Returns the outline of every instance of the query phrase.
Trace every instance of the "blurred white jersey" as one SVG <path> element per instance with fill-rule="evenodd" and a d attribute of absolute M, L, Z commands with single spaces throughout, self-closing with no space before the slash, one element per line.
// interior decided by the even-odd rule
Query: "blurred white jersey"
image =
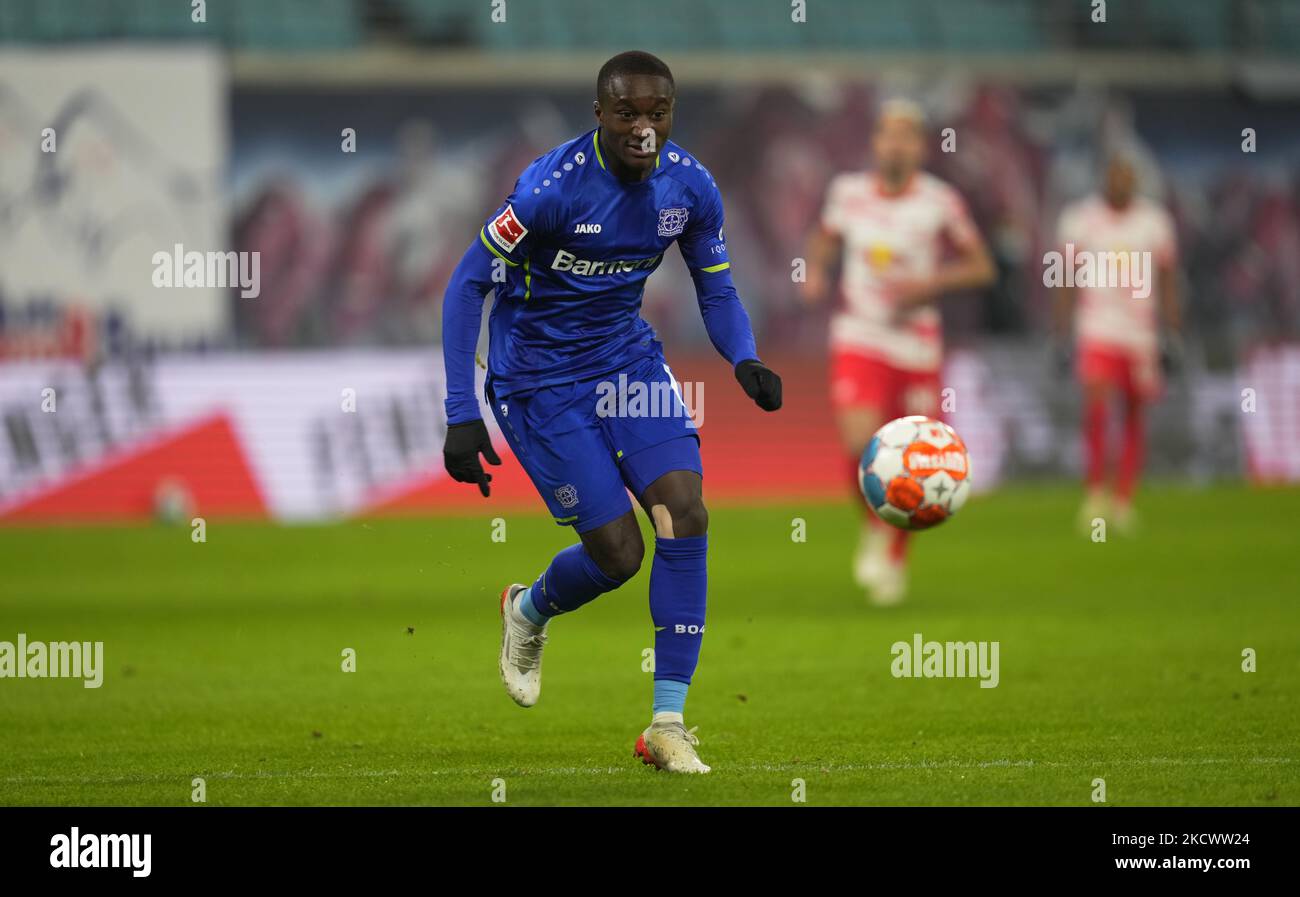
<path fill-rule="evenodd" d="M 945 240 L 960 251 L 975 243 L 979 235 L 961 196 L 954 188 L 928 173 L 917 172 L 899 194 L 886 193 L 872 172 L 843 173 L 831 180 L 821 218 L 823 229 L 842 238 L 844 253 L 840 292 L 843 304 L 830 323 L 832 351 L 855 351 L 879 358 L 900 369 L 931 371 L 940 368 L 942 351 L 941 317 L 933 305 L 915 311 L 901 327 L 889 323 L 896 299 L 889 284 L 899 281 L 930 278 L 936 273 L 943 254 Z"/>
<path fill-rule="evenodd" d="M 1067 206 L 1060 216 L 1057 234 L 1058 248 L 1078 272 L 1087 252 L 1094 261 L 1104 254 L 1127 253 L 1149 253 L 1146 273 L 1148 294 L 1136 297 L 1132 284 L 1076 286 L 1076 339 L 1082 345 L 1116 347 L 1132 351 L 1155 352 L 1158 347 L 1157 314 L 1159 299 L 1158 269 L 1163 266 L 1172 266 L 1176 259 L 1176 236 L 1171 216 L 1162 206 L 1144 197 L 1135 197 L 1126 210 L 1115 210 L 1101 196 L 1094 195 Z"/>

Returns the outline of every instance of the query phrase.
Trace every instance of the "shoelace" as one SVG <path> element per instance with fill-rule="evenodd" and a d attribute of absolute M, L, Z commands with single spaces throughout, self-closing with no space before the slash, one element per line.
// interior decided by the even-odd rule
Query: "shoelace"
<path fill-rule="evenodd" d="M 539 668 L 542 650 L 548 637 L 544 631 L 534 634 L 526 634 L 527 630 L 516 621 L 510 620 L 511 636 L 508 654 L 508 661 L 522 671 L 530 671 Z"/>
<path fill-rule="evenodd" d="M 668 731 L 680 737 L 683 741 L 692 746 L 698 746 L 700 743 L 699 738 L 694 734 L 698 729 L 697 725 L 688 730 L 680 723 L 671 723 L 666 727 Z"/>

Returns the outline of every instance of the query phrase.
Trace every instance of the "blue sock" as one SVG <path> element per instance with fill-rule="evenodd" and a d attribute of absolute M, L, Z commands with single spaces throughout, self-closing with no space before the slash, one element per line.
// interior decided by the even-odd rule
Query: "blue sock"
<path fill-rule="evenodd" d="M 655 711 L 683 712 L 687 689 L 697 665 L 704 631 L 707 583 L 707 535 L 682 538 L 656 538 L 650 581 L 650 609 L 655 631 Z"/>
<path fill-rule="evenodd" d="M 523 616 L 535 625 L 541 626 L 546 624 L 550 618 L 540 612 L 533 603 L 532 598 L 532 587 L 530 586 L 523 591 L 518 600 L 518 609 Z"/>
<path fill-rule="evenodd" d="M 617 588 L 624 582 L 609 577 L 600 569 L 583 544 L 578 543 L 558 553 L 547 569 L 521 597 L 518 603 L 520 613 L 536 625 L 543 625 L 553 616 L 575 610 L 599 595 Z"/>
<path fill-rule="evenodd" d="M 655 679 L 654 684 L 654 699 L 652 711 L 655 714 L 666 712 L 684 713 L 684 709 L 688 688 L 687 684 L 673 680 L 665 679 Z"/>

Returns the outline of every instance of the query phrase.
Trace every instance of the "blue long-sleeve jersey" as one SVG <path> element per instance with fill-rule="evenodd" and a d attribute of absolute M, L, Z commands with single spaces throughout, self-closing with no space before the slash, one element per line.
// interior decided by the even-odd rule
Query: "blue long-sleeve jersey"
<path fill-rule="evenodd" d="M 504 396 L 545 386 L 597 378 L 662 350 L 652 327 L 639 316 L 646 278 L 660 265 L 671 243 L 676 242 L 692 276 L 707 332 L 716 349 L 733 365 L 757 357 L 751 325 L 730 278 L 721 197 L 711 174 L 681 147 L 670 141 L 662 148 L 651 176 L 639 183 L 626 183 L 607 170 L 595 129 L 540 156 L 521 175 L 508 199 L 487 221 L 455 270 L 443 301 L 443 342 L 448 394 L 445 407 L 450 425 L 480 417 L 474 390 L 474 360 L 483 299 L 489 290 L 497 290 L 489 322 L 489 373 L 495 394 Z"/>

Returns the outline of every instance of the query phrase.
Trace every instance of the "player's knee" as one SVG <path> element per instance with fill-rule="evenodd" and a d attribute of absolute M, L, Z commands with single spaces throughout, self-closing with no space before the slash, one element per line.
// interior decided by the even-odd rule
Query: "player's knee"
<path fill-rule="evenodd" d="M 645 548 L 638 529 L 634 535 L 614 540 L 604 545 L 594 558 L 601 570 L 610 578 L 620 582 L 626 582 L 638 573 L 643 561 Z"/>
<path fill-rule="evenodd" d="M 1092 402 L 1098 402 L 1106 400 L 1109 396 L 1109 386 L 1104 380 L 1090 380 L 1083 383 L 1083 390 L 1085 401 Z"/>
<path fill-rule="evenodd" d="M 639 572 L 644 556 L 644 545 L 639 541 L 634 545 L 623 545 L 610 557 L 610 569 L 605 571 L 611 578 L 621 582 L 625 582 L 631 579 Z"/>
<path fill-rule="evenodd" d="M 872 437 L 884 422 L 884 417 L 873 409 L 855 409 L 854 411 L 842 413 L 839 418 L 839 428 L 843 446 L 852 455 L 860 455 L 866 448 Z"/>
<path fill-rule="evenodd" d="M 668 514 L 671 520 L 672 533 L 659 533 L 674 538 L 685 538 L 707 534 L 708 522 L 708 512 L 700 495 L 685 497 L 668 505 Z"/>

